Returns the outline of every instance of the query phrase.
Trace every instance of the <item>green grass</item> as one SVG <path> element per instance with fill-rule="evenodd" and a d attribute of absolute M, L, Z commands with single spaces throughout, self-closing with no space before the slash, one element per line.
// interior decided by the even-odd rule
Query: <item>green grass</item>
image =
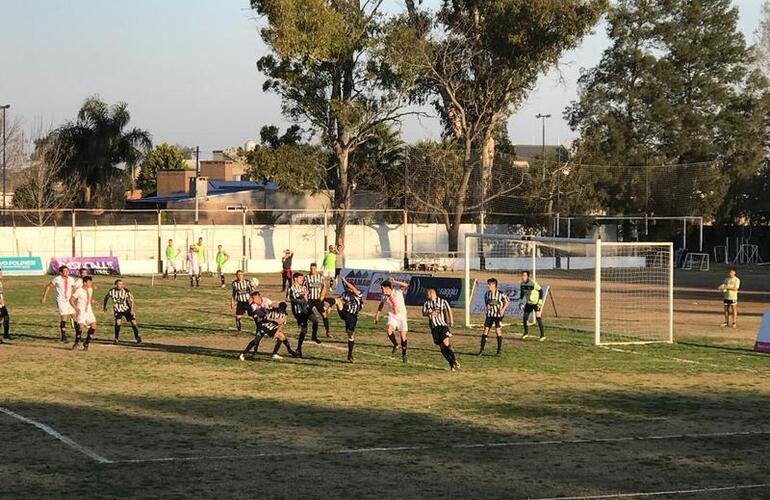
<path fill-rule="evenodd" d="M 215 288 L 211 280 L 191 291 L 184 280 L 151 284 L 147 278 L 126 278 L 138 301 L 144 347 L 132 344 L 130 329 L 123 327 L 123 346 L 111 346 L 110 314 L 99 315 L 98 343 L 88 352 L 73 352 L 58 342 L 53 302 L 39 305 L 44 278 L 6 278 L 5 285 L 15 340 L 0 346 L 0 406 L 52 427 L 115 463 L 98 464 L 32 426 L 0 414 L 0 496 L 21 498 L 178 497 L 433 497 L 518 498 L 702 488 L 766 482 L 770 451 L 770 435 L 756 435 L 466 448 L 458 445 L 671 435 L 770 431 L 770 358 L 751 352 L 750 332 L 738 338 L 717 330 L 687 336 L 675 345 L 630 346 L 617 350 L 594 348 L 585 335 L 550 329 L 548 342 L 520 341 L 518 326 L 507 327 L 503 356 L 476 357 L 479 332 L 456 328 L 453 342 L 463 369 L 449 373 L 420 316 L 411 313 L 410 365 L 391 357 L 383 330 L 366 315 L 360 319 L 355 366 L 345 363 L 345 343 L 337 316 L 331 317 L 335 337 L 321 346 L 306 343 L 304 360 L 270 360 L 265 354 L 245 363 L 235 359 L 251 335 L 234 336 L 227 291 Z M 714 493 L 709 498 L 768 498 L 770 489 Z M 339 450 L 404 446 L 418 449 L 344 454 Z M 260 277 L 266 296 L 279 298 L 274 277 Z M 121 462 L 165 457 L 197 458 L 188 462 Z M 109 279 L 97 277 L 99 293 L 108 291 Z M 268 352 L 271 342 L 264 341 L 260 351 Z M 287 332 L 295 340 L 293 319 Z"/>

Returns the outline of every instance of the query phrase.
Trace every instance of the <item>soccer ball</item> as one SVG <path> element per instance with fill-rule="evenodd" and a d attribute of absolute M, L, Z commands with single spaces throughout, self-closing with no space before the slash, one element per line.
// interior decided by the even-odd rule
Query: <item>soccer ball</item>
<path fill-rule="evenodd" d="M 256 278 L 251 278 L 249 281 L 250 287 L 253 289 L 255 289 L 259 287 L 259 280 Z"/>

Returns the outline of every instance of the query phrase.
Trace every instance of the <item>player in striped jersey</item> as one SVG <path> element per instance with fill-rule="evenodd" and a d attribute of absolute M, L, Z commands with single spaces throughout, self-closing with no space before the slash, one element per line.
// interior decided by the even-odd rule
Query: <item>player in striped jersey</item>
<path fill-rule="evenodd" d="M 310 308 L 309 301 L 309 291 L 305 281 L 305 276 L 299 272 L 293 273 L 293 284 L 287 291 L 286 297 L 290 301 L 293 315 L 297 321 L 299 329 L 298 343 L 296 351 L 298 357 L 302 358 L 302 348 L 307 331 L 308 322 L 312 322 L 314 327 L 314 334 L 312 338 L 316 343 L 321 343 L 317 336 L 317 319 Z"/>
<path fill-rule="evenodd" d="M 3 328 L 3 340 L 10 340 L 11 338 L 9 333 L 10 325 L 10 318 L 8 310 L 5 301 L 3 291 L 3 273 L 1 268 L 0 271 L 0 322 L 2 322 Z"/>
<path fill-rule="evenodd" d="M 236 334 L 240 335 L 242 328 L 242 316 L 248 313 L 250 302 L 250 295 L 254 290 L 252 289 L 251 282 L 245 279 L 242 269 L 236 272 L 236 278 L 232 281 L 231 286 L 232 292 L 230 302 L 230 310 L 235 309 L 235 316 Z"/>
<path fill-rule="evenodd" d="M 265 314 L 264 320 L 260 322 L 259 331 L 259 335 L 274 338 L 276 340 L 272 355 L 273 359 L 282 359 L 278 352 L 282 344 L 285 346 L 289 354 L 293 357 L 299 357 L 298 353 L 292 349 L 288 340 L 282 331 L 282 327 L 285 323 L 287 308 L 286 302 L 281 302 L 278 306 L 267 310 Z M 249 348 L 240 354 L 239 359 L 243 361 Z"/>
<path fill-rule="evenodd" d="M 485 295 L 486 316 L 482 335 L 480 341 L 480 346 L 479 357 L 483 354 L 489 332 L 494 326 L 497 340 L 497 355 L 501 354 L 502 342 L 502 334 L 501 321 L 510 302 L 510 300 L 506 294 L 498 290 L 498 281 L 494 278 L 487 279 L 487 291 Z"/>
<path fill-rule="evenodd" d="M 354 363 L 353 353 L 355 342 L 355 332 L 357 324 L 358 316 L 363 307 L 363 299 L 360 291 L 343 277 L 341 277 L 345 290 L 341 296 L 337 298 L 335 302 L 338 313 L 345 325 L 345 329 L 348 339 L 348 352 L 347 359 L 349 363 Z"/>
<path fill-rule="evenodd" d="M 119 279 L 114 282 L 114 288 L 110 289 L 105 296 L 103 302 L 103 311 L 106 311 L 109 299 L 113 301 L 114 329 L 114 343 L 118 345 L 121 326 L 121 321 L 124 319 L 130 323 L 137 344 L 141 344 L 142 342 L 139 332 L 135 314 L 135 301 L 133 295 L 124 285 L 123 281 Z"/>
<path fill-rule="evenodd" d="M 392 279 L 387 279 L 380 284 L 381 287 L 382 299 L 375 314 L 374 320 L 375 324 L 378 322 L 380 314 L 387 303 L 388 306 L 387 335 L 392 344 L 392 355 L 400 348 L 395 336 L 395 331 L 398 331 L 400 335 L 400 347 L 402 351 L 402 359 L 403 363 L 407 363 L 407 346 L 408 324 L 407 313 L 403 291 L 402 289 L 408 288 L 408 283 L 399 281 Z M 400 288 L 394 289 L 394 285 Z"/>
<path fill-rule="evenodd" d="M 434 343 L 440 348 L 442 354 L 448 362 L 450 367 L 450 371 L 455 371 L 459 366 L 456 360 L 456 357 L 450 345 L 451 334 L 450 329 L 453 325 L 453 317 L 450 305 L 445 299 L 439 297 L 435 288 L 428 288 L 426 291 L 426 300 L 423 305 L 423 316 L 427 317 Z"/>
<path fill-rule="evenodd" d="M 328 289 L 326 281 L 318 271 L 317 264 L 313 262 L 310 266 L 310 272 L 305 278 L 305 282 L 308 288 L 309 295 L 308 299 L 310 311 L 314 313 L 315 309 L 321 317 L 325 330 L 325 335 L 327 338 L 331 337 L 330 329 L 330 325 L 328 317 L 326 303 L 324 300 Z M 313 325 L 312 339 L 320 343 L 317 336 L 318 328 L 317 320 Z"/>
<path fill-rule="evenodd" d="M 243 360 L 246 354 L 252 352 L 256 356 L 261 339 L 264 335 L 262 328 L 262 324 L 265 320 L 268 311 L 274 306 L 270 299 L 261 296 L 260 292 L 254 290 L 250 295 L 248 312 L 255 322 L 255 338 L 246 346 L 239 359 Z"/>

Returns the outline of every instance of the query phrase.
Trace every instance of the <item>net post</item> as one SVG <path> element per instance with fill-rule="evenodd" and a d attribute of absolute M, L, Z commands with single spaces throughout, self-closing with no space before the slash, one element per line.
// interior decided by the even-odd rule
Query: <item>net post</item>
<path fill-rule="evenodd" d="M 667 247 L 668 253 L 668 258 L 669 262 L 668 269 L 668 324 L 668 342 L 673 344 L 673 334 L 674 326 L 673 322 L 674 308 L 674 255 L 673 244 L 671 243 Z"/>
<path fill-rule="evenodd" d="M 464 264 L 465 284 L 464 288 L 465 304 L 465 327 L 471 327 L 470 316 L 471 301 L 470 292 L 470 237 L 465 234 L 464 241 Z"/>
<path fill-rule="evenodd" d="M 602 255 L 602 242 L 601 238 L 597 238 L 595 245 L 595 261 L 594 292 L 595 308 L 594 341 L 595 345 L 601 345 L 601 277 Z"/>

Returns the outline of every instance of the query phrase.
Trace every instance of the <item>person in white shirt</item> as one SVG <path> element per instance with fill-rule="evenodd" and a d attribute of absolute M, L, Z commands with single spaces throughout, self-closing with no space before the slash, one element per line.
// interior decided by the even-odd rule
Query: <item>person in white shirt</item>
<path fill-rule="evenodd" d="M 395 331 L 398 330 L 400 337 L 400 347 L 402 351 L 402 362 L 407 363 L 407 339 L 408 329 L 407 312 L 404 298 L 403 289 L 408 288 L 408 283 L 391 279 L 381 282 L 381 287 L 382 299 L 374 318 L 375 323 L 377 323 L 381 312 L 387 303 L 388 307 L 387 334 L 393 346 L 392 351 L 393 355 L 398 350 L 399 346 L 395 336 Z M 394 285 L 400 288 L 393 288 Z"/>
<path fill-rule="evenodd" d="M 69 275 L 69 268 L 63 265 L 58 268 L 58 275 L 50 282 L 46 285 L 40 302 L 44 304 L 51 288 L 55 288 L 56 292 L 56 301 L 57 309 L 60 319 L 59 327 L 60 327 L 61 342 L 67 342 L 66 324 L 69 317 L 73 316 L 75 312 L 70 302 L 70 299 L 76 288 L 76 283 L 74 278 Z"/>
<path fill-rule="evenodd" d="M 82 277 L 82 287 L 75 290 L 70 299 L 70 303 L 75 311 L 75 325 L 76 337 L 72 349 L 75 350 L 81 341 L 83 327 L 88 328 L 85 340 L 83 344 L 83 350 L 88 350 L 89 345 L 96 330 L 97 325 L 93 307 L 93 296 L 94 292 L 93 283 L 93 279 L 89 276 Z"/>
<path fill-rule="evenodd" d="M 78 269 L 78 275 L 75 279 L 75 289 L 80 288 L 82 287 L 83 281 L 82 281 L 85 276 L 89 276 L 90 275 L 89 270 L 88 268 L 82 267 Z"/>

